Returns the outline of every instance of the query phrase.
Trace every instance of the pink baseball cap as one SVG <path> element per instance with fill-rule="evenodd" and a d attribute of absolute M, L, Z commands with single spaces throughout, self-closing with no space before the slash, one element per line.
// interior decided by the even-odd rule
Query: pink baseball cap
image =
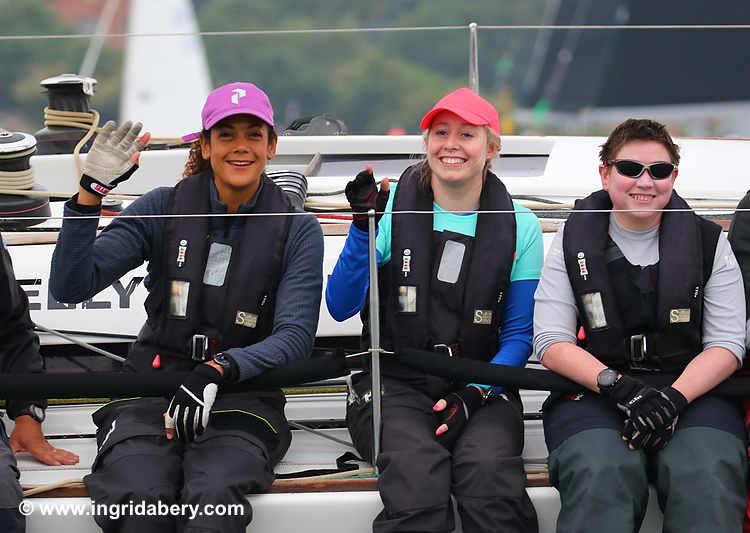
<path fill-rule="evenodd" d="M 499 119 L 498 113 L 492 104 L 468 88 L 464 87 L 451 92 L 439 100 L 434 106 L 422 119 L 419 127 L 424 130 L 429 129 L 435 116 L 444 110 L 454 113 L 469 124 L 477 126 L 488 125 L 495 133 L 500 134 Z"/>
<path fill-rule="evenodd" d="M 267 95 L 254 84 L 246 82 L 234 82 L 217 88 L 208 95 L 202 111 L 202 129 L 207 130 L 226 117 L 242 114 L 247 114 L 256 116 L 274 128 L 273 108 Z M 193 132 L 182 137 L 183 141 L 190 142 L 199 138 L 202 132 Z"/>

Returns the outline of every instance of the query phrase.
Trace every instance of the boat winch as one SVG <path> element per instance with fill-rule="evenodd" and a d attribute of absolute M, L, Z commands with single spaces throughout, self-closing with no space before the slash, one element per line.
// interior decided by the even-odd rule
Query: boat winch
<path fill-rule="evenodd" d="M 16 229 L 39 224 L 51 215 L 48 196 L 43 193 L 44 188 L 36 184 L 34 174 L 30 162 L 31 156 L 36 152 L 37 142 L 34 136 L 20 132 L 12 132 L 0 129 L 0 228 L 5 229 Z"/>
<path fill-rule="evenodd" d="M 99 119 L 98 112 L 89 108 L 90 99 L 94 94 L 97 80 L 93 78 L 74 74 L 63 74 L 40 81 L 40 85 L 47 90 L 48 105 L 44 110 L 44 121 L 45 127 L 36 133 L 39 155 L 55 154 L 86 153 L 90 146 L 90 140 L 98 125 Z"/>

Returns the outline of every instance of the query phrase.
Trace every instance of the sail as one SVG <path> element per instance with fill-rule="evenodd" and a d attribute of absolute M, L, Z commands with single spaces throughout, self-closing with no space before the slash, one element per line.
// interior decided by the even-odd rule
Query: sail
<path fill-rule="evenodd" d="M 120 120 L 141 120 L 149 131 L 155 136 L 176 137 L 195 131 L 200 128 L 200 110 L 211 88 L 210 76 L 202 40 L 199 35 L 172 37 L 140 36 L 127 36 L 121 97 Z M 196 33 L 198 28 L 191 0 L 131 0 L 128 24 L 128 34 Z"/>

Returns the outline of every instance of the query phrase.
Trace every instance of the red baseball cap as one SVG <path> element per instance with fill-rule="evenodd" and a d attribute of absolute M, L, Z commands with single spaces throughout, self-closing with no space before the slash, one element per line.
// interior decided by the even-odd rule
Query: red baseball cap
<path fill-rule="evenodd" d="M 500 134 L 499 119 L 499 114 L 492 104 L 468 88 L 462 87 L 448 94 L 439 100 L 434 106 L 422 119 L 419 127 L 424 130 L 429 129 L 435 116 L 444 110 L 454 113 L 469 124 L 477 126 L 488 125 L 495 133 Z"/>

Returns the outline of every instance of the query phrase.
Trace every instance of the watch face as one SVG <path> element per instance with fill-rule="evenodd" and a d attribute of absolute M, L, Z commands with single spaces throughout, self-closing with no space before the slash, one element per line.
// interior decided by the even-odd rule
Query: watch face
<path fill-rule="evenodd" d="M 606 388 L 611 387 L 616 383 L 617 379 L 619 373 L 615 370 L 611 369 L 605 369 L 598 374 L 597 381 L 597 385 L 601 388 Z"/>
<path fill-rule="evenodd" d="M 32 415 L 38 422 L 42 422 L 44 420 L 45 416 L 45 411 L 41 407 L 34 405 L 32 405 L 30 410 L 33 414 Z"/>
<path fill-rule="evenodd" d="M 226 355 L 222 353 L 218 353 L 214 358 L 214 362 L 221 366 L 225 368 L 227 368 L 231 367 L 231 364 Z"/>
<path fill-rule="evenodd" d="M 44 421 L 45 417 L 45 413 L 44 409 L 39 406 L 32 404 L 26 409 L 19 414 L 31 416 L 35 420 L 40 423 Z"/>

